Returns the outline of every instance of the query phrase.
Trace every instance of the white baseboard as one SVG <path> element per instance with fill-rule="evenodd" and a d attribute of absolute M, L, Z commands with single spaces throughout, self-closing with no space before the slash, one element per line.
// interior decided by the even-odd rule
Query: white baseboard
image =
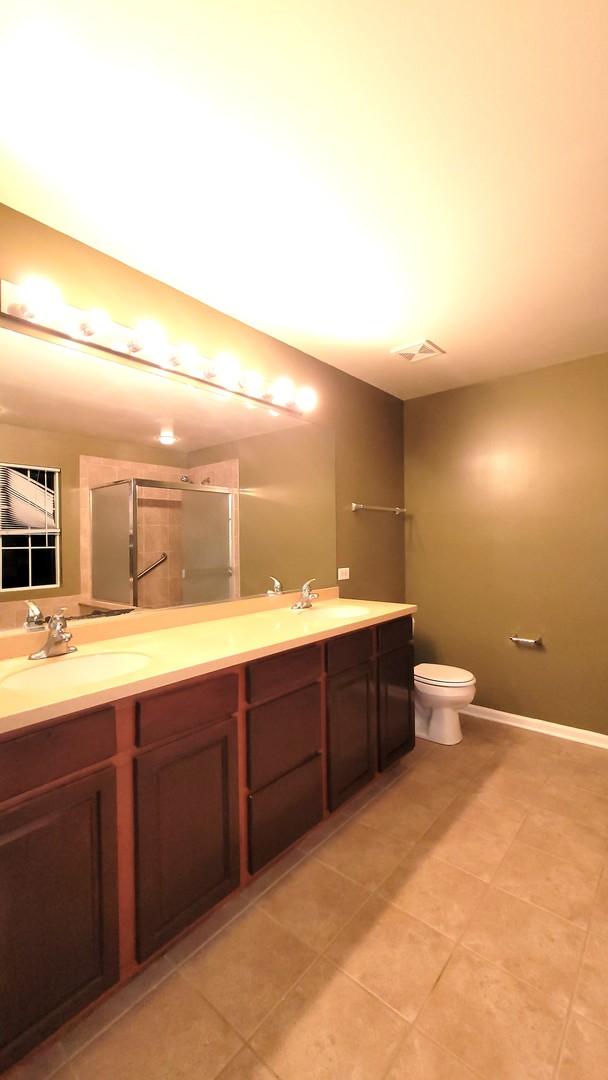
<path fill-rule="evenodd" d="M 490 721 L 520 728 L 608 750 L 608 735 L 583 729 L 510 713 L 486 707 L 475 705 L 471 705 L 459 711 L 463 714 Z"/>

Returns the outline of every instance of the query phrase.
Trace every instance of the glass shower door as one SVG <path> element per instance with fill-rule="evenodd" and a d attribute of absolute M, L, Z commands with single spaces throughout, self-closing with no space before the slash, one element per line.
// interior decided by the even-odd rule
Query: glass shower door
<path fill-rule="evenodd" d="M 91 489 L 90 496 L 91 524 L 91 551 L 92 597 L 98 600 L 130 606 L 133 602 L 132 547 L 133 543 L 132 526 L 132 482 L 127 480 Z"/>
<path fill-rule="evenodd" d="M 232 493 L 201 489 L 182 490 L 182 603 L 191 604 L 228 600 L 234 596 L 232 537 Z"/>

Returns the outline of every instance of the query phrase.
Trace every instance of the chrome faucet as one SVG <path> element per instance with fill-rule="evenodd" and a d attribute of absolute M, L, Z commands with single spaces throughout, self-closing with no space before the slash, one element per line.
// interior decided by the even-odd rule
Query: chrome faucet
<path fill-rule="evenodd" d="M 40 608 L 34 601 L 26 600 L 25 603 L 28 609 L 28 613 L 23 624 L 25 630 L 29 632 L 45 629 L 46 621 Z"/>
<path fill-rule="evenodd" d="M 65 655 L 76 651 L 76 647 L 68 645 L 73 635 L 67 629 L 67 622 L 65 616 L 66 607 L 61 607 L 50 619 L 48 625 L 48 637 L 41 649 L 30 655 L 29 659 L 35 660 Z"/>
<path fill-rule="evenodd" d="M 270 574 L 270 579 L 273 583 L 273 588 L 267 590 L 267 596 L 274 596 L 281 595 L 283 591 L 283 587 L 281 581 Z"/>
<path fill-rule="evenodd" d="M 300 610 L 312 608 L 312 601 L 318 599 L 319 593 L 312 591 L 310 587 L 317 578 L 313 578 L 306 582 L 302 585 L 299 599 L 291 606 L 291 610 Z"/>

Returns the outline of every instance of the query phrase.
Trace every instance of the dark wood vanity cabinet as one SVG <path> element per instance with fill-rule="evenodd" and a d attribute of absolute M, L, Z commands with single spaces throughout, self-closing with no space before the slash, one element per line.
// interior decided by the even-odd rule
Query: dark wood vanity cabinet
<path fill-rule="evenodd" d="M 303 835 L 323 818 L 322 695 L 321 690 L 322 650 L 320 645 L 312 645 L 250 664 L 247 670 L 247 693 L 250 704 L 246 720 L 247 739 L 248 821 L 249 843 L 248 861 L 250 873 L 255 873 Z M 270 700 L 253 704 L 270 695 Z"/>
<path fill-rule="evenodd" d="M 144 730 L 157 737 L 197 725 L 197 729 L 140 753 L 135 762 L 137 959 L 144 960 L 238 886 L 240 878 L 237 746 L 237 721 L 233 713 L 237 705 L 237 677 L 229 675 L 190 687 L 155 695 L 138 702 L 140 742 Z"/>
<path fill-rule="evenodd" d="M 334 810 L 367 783 L 374 776 L 377 761 L 376 668 L 373 658 L 373 636 L 371 630 L 362 630 L 330 640 L 327 645 L 327 733 L 328 755 L 328 793 L 329 809 Z"/>
<path fill-rule="evenodd" d="M 115 774 L 112 766 L 60 785 L 0 813 L 0 1071 L 7 1067 L 95 999 L 118 979 L 118 955 Z M 9 743 L 0 745 L 0 754 L 13 754 L 16 748 Z M 40 763 L 33 759 L 30 766 L 34 772 Z"/>
<path fill-rule="evenodd" d="M 366 663 L 347 670 L 328 679 L 327 697 L 328 753 L 328 793 L 329 809 L 333 811 L 366 784 L 374 775 L 376 768 L 376 680 L 374 664 L 371 660 Z"/>
<path fill-rule="evenodd" d="M 378 636 L 378 761 L 381 772 L 413 748 L 415 742 L 413 664 L 413 633 L 411 617 L 380 625 Z"/>
<path fill-rule="evenodd" d="M 41 725 L 0 741 L 0 1073 L 120 980 L 125 981 L 145 961 L 296 841 L 414 745 L 412 619 L 399 618 L 222 671 Z"/>

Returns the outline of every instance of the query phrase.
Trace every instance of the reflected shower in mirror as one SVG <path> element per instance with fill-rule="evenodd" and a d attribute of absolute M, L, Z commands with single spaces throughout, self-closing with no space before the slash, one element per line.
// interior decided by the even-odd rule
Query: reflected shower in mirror
<path fill-rule="evenodd" d="M 38 584 L 35 578 L 7 574 L 0 589 L 0 630 L 21 626 L 25 599 L 35 599 L 46 614 L 63 603 L 71 616 L 144 608 L 215 602 L 265 593 L 274 574 L 288 590 L 315 576 L 320 587 L 335 585 L 335 516 L 333 432 L 303 417 L 182 379 L 164 370 L 150 370 L 1 326 L 0 331 L 0 465 L 26 476 L 55 477 L 58 513 L 53 532 L 58 577 Z M 4 518 L 0 523 L 1 550 L 17 543 Z M 26 554 L 43 543 L 37 534 L 23 538 Z"/>

